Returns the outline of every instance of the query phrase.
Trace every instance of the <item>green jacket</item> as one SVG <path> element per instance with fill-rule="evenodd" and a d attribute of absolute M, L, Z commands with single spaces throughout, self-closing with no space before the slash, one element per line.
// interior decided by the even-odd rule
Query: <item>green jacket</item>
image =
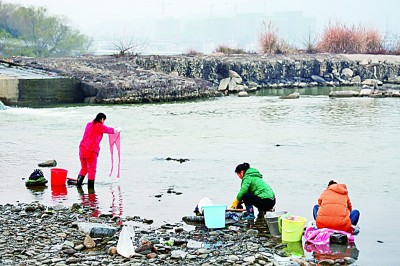
<path fill-rule="evenodd" d="M 236 198 L 240 203 L 242 199 L 242 198 L 245 193 L 249 193 L 257 196 L 263 199 L 269 198 L 273 198 L 275 195 L 273 191 L 269 185 L 265 182 L 262 179 L 262 174 L 257 170 L 253 168 L 249 168 L 245 173 L 242 179 L 241 188 L 236 197 Z"/>

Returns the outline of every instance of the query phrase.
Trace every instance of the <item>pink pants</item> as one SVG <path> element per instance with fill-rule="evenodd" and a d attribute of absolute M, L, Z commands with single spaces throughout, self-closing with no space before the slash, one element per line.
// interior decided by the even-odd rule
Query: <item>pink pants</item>
<path fill-rule="evenodd" d="M 79 155 L 81 164 L 81 169 L 79 173 L 79 175 L 86 176 L 87 173 L 88 175 L 88 180 L 95 180 L 97 164 L 97 159 L 98 155 L 96 152 L 90 151 L 83 147 L 80 147 L 79 151 Z"/>

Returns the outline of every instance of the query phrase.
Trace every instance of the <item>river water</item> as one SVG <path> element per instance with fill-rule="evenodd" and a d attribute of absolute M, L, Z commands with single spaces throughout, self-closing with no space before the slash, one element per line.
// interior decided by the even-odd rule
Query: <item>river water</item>
<path fill-rule="evenodd" d="M 203 197 L 208 197 L 216 204 L 230 204 L 235 197 L 241 182 L 233 172 L 237 164 L 245 162 L 260 170 L 277 195 L 276 210 L 286 210 L 292 214 L 306 217 L 308 221 L 312 221 L 312 208 L 330 179 L 347 184 L 353 206 L 361 212 L 359 224 L 361 231 L 356 238 L 356 245 L 359 252 L 357 265 L 392 265 L 397 260 L 400 217 L 399 153 L 400 147 L 400 98 L 351 98 L 331 99 L 324 93 L 312 93 L 295 100 L 282 100 L 268 92 L 259 92 L 247 99 L 231 96 L 203 101 L 159 104 L 99 106 L 67 106 L 36 109 L 28 108 L 8 108 L 0 111 L 1 142 L 0 157 L 1 180 L 0 195 L 0 204 L 39 201 L 47 205 L 63 204 L 70 207 L 74 201 L 97 207 L 100 212 L 129 216 L 139 215 L 144 218 L 153 219 L 156 225 L 165 222 L 179 222 L 183 216 L 190 215 L 198 201 Z M 109 178 L 111 162 L 107 135 L 102 140 L 96 183 L 96 193 L 88 195 L 87 187 L 81 195 L 75 187 L 53 189 L 50 185 L 46 188 L 38 191 L 25 188 L 24 181 L 39 163 L 51 159 L 56 159 L 59 167 L 67 169 L 69 177 L 76 177 L 79 171 L 78 146 L 86 123 L 94 118 L 99 111 L 107 115 L 106 125 L 122 127 L 121 144 L 121 178 L 116 178 L 116 172 Z M 46 178 L 50 180 L 50 168 L 42 168 Z M 182 163 L 165 158 L 190 159 Z"/>

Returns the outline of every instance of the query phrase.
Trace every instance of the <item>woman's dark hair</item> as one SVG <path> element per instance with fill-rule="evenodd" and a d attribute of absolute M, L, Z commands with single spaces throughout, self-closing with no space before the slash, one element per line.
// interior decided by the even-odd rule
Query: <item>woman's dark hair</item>
<path fill-rule="evenodd" d="M 106 120 L 106 115 L 103 113 L 98 113 L 95 119 L 93 120 L 96 122 L 101 122 L 101 118 L 102 119 Z"/>
<path fill-rule="evenodd" d="M 246 172 L 248 168 L 249 170 L 250 166 L 248 163 L 245 163 L 237 165 L 237 167 L 235 169 L 235 173 L 238 173 L 242 171 Z"/>
<path fill-rule="evenodd" d="M 328 188 L 330 185 L 336 184 L 338 183 L 333 180 L 330 180 L 328 184 Z"/>

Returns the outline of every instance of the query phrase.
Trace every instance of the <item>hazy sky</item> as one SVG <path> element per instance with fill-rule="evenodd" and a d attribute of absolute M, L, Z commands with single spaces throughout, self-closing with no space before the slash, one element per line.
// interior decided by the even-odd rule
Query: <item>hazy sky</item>
<path fill-rule="evenodd" d="M 257 33 L 252 30 L 261 24 L 247 28 L 235 29 L 238 25 L 221 25 L 210 32 L 208 28 L 200 25 L 196 30 L 186 31 L 182 33 L 188 38 L 183 42 L 173 35 L 180 30 L 162 21 L 161 24 L 166 26 L 161 30 L 156 31 L 149 21 L 137 20 L 144 18 L 150 19 L 152 23 L 164 18 L 189 19 L 229 17 L 234 21 L 243 21 L 234 19 L 235 15 L 257 13 L 265 14 L 267 23 L 270 16 L 278 19 L 278 24 L 280 18 L 289 19 L 283 27 L 290 28 L 290 32 L 286 29 L 282 30 L 278 28 L 279 34 L 297 48 L 308 33 L 314 36 L 321 36 L 324 27 L 330 22 L 340 21 L 349 26 L 354 25 L 377 30 L 384 36 L 386 32 L 400 36 L 400 0 L 335 0 L 331 1 L 311 0 L 164 0 L 30 0 L 0 0 L 4 3 L 20 4 L 26 6 L 45 7 L 51 15 L 63 15 L 69 20 L 70 24 L 96 41 L 91 45 L 95 51 L 108 49 L 109 43 L 123 36 L 146 40 L 148 50 L 168 50 L 167 53 L 184 52 L 191 48 L 206 53 L 213 51 L 221 43 L 233 47 L 243 48 L 248 51 L 258 50 Z M 290 20 L 294 16 L 281 14 L 278 12 L 294 12 L 301 12 L 301 20 L 293 20 L 292 25 Z M 165 41 L 165 48 L 153 47 L 157 41 L 161 43 Z M 311 21 L 312 29 L 307 26 L 302 25 L 304 19 Z M 232 38 L 224 37 L 229 33 Z M 170 38 L 164 38 L 166 33 Z M 302 29 L 296 28 L 298 24 Z M 160 27 L 160 23 L 156 26 Z"/>
<path fill-rule="evenodd" d="M 102 22 L 109 22 L 128 21 L 137 18 L 152 18 L 175 17 L 182 18 L 216 16 L 231 16 L 238 13 L 261 12 L 270 13 L 284 11 L 301 11 L 307 16 L 317 17 L 319 23 L 323 24 L 330 20 L 338 20 L 354 24 L 361 24 L 368 27 L 374 27 L 383 32 L 387 30 L 400 32 L 400 1 L 394 0 L 382 0 L 378 1 L 366 0 L 335 0 L 331 1 L 309 0 L 206 0 L 133 0 L 114 0 L 108 1 L 98 0 L 4 0 L 2 2 L 14 3 L 32 6 L 44 6 L 51 14 L 64 15 L 77 27 L 84 32 Z"/>

